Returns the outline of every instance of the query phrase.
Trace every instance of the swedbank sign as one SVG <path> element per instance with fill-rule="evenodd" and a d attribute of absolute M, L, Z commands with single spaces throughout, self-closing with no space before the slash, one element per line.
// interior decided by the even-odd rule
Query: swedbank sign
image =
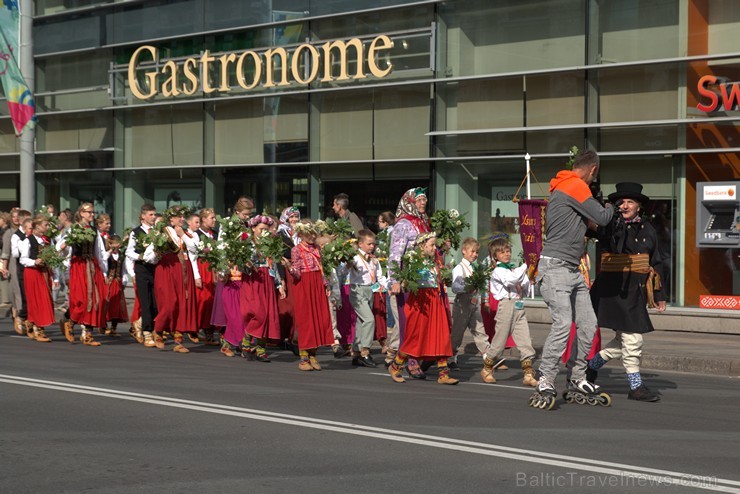
<path fill-rule="evenodd" d="M 302 44 L 290 51 L 279 47 L 260 52 L 250 50 L 226 53 L 217 57 L 206 50 L 198 57 L 193 57 L 177 62 L 169 60 L 160 65 L 158 49 L 149 45 L 140 46 L 133 54 L 128 65 L 128 83 L 133 94 L 137 99 L 146 100 L 160 94 L 165 97 L 190 96 L 201 90 L 206 94 L 216 92 L 227 93 L 232 90 L 229 77 L 232 68 L 239 86 L 245 90 L 250 90 L 258 86 L 265 88 L 288 86 L 294 83 L 307 85 L 317 80 L 323 82 L 368 78 L 365 67 L 371 76 L 384 79 L 392 70 L 392 65 L 389 61 L 382 69 L 377 62 L 381 55 L 393 47 L 393 42 L 386 34 L 375 38 L 365 45 L 359 38 L 326 42 L 322 45 Z M 140 83 L 136 73 L 143 69 L 144 83 Z M 218 81 L 211 80 L 212 71 L 218 74 Z M 349 68 L 351 61 L 356 65 L 351 75 Z M 150 68 L 140 68 L 141 64 L 147 62 Z M 333 64 L 338 58 L 338 70 Z"/>

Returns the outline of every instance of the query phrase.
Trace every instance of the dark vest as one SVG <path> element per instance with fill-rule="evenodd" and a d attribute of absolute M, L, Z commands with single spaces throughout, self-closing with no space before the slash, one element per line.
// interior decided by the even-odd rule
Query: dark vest
<path fill-rule="evenodd" d="M 28 257 L 33 260 L 36 260 L 38 257 L 41 245 L 38 241 L 34 235 L 28 236 L 29 242 L 29 252 Z"/>
<path fill-rule="evenodd" d="M 72 254 L 73 257 L 80 257 L 84 259 L 94 259 L 94 249 L 97 238 L 95 238 L 91 241 L 82 243 L 81 245 L 77 245 L 71 246 Z M 96 228 L 91 226 L 90 228 L 97 233 Z"/>
<path fill-rule="evenodd" d="M 111 254 L 108 260 L 108 277 L 112 279 L 116 279 L 120 280 L 122 277 L 122 270 L 124 263 L 125 257 L 123 253 L 119 251 L 118 255 L 120 259 L 115 260 Z"/>
<path fill-rule="evenodd" d="M 26 239 L 26 235 L 19 229 L 12 234 L 18 237 L 19 241 L 19 242 L 24 240 Z M 20 262 L 20 258 L 18 257 L 19 258 L 15 258 L 16 268 L 21 271 L 25 268 L 24 267 Z"/>
<path fill-rule="evenodd" d="M 139 226 L 133 229 L 132 232 L 132 236 L 130 240 L 136 242 L 136 239 L 140 236 L 144 236 L 148 233 L 143 229 L 141 225 L 139 225 Z M 135 246 L 134 251 L 138 254 L 143 254 L 144 251 L 139 248 L 137 248 L 135 243 Z"/>

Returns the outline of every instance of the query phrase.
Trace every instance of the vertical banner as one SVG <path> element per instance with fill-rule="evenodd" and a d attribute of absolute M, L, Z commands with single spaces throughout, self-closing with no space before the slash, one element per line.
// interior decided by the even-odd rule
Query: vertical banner
<path fill-rule="evenodd" d="M 525 261 L 529 267 L 531 272 L 536 268 L 543 244 L 545 229 L 545 212 L 547 205 L 547 201 L 540 199 L 522 199 L 518 201 L 519 211 L 519 230 Z"/>
<path fill-rule="evenodd" d="M 30 90 L 21 73 L 17 60 L 19 49 L 19 26 L 20 18 L 17 0 L 3 0 L 0 4 L 0 81 L 7 99 L 10 115 L 15 128 L 16 135 L 20 136 L 24 130 L 33 128 L 35 121 L 35 104 Z"/>

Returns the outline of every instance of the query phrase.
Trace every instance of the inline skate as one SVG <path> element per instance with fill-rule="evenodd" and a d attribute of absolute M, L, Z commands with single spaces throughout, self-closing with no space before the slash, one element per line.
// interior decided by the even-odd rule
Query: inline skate
<path fill-rule="evenodd" d="M 611 397 L 608 393 L 601 391 L 601 387 L 585 379 L 578 380 L 569 380 L 566 391 L 562 394 L 566 403 L 587 404 L 593 406 L 600 405 L 606 407 L 611 406 Z"/>
<path fill-rule="evenodd" d="M 535 392 L 530 397 L 528 401 L 528 406 L 535 408 L 551 410 L 554 406 L 556 401 L 557 393 L 552 383 L 550 383 L 543 375 L 539 380 Z"/>

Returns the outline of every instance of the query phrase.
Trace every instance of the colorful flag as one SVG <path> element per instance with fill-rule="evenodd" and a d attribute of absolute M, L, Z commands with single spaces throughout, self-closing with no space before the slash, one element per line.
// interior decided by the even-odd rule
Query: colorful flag
<path fill-rule="evenodd" d="M 3 0 L 0 4 L 0 78 L 8 103 L 10 115 L 17 135 L 21 135 L 24 130 L 33 128 L 35 124 L 35 103 L 30 90 L 22 75 L 16 58 L 19 51 L 19 22 L 20 18 L 17 0 Z"/>

